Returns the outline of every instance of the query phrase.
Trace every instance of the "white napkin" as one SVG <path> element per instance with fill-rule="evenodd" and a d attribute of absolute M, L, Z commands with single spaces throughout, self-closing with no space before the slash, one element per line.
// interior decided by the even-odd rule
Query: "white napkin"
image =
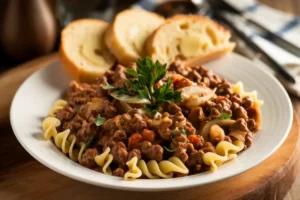
<path fill-rule="evenodd" d="M 240 11 L 244 14 L 249 18 L 261 25 L 270 31 L 280 36 L 291 43 L 300 48 L 300 18 L 287 13 L 285 13 L 262 4 L 258 3 L 254 0 L 224 0 L 229 4 L 236 9 Z M 262 49 L 269 54 L 270 58 L 271 57 L 283 66 L 292 74 L 296 77 L 296 84 L 292 84 L 279 77 L 279 79 L 286 88 L 291 92 L 299 96 L 300 96 L 300 67 L 292 67 L 300 63 L 300 58 L 273 43 L 269 38 L 268 40 L 265 33 L 258 30 L 255 26 L 248 23 L 242 18 L 238 15 L 233 15 L 229 13 L 226 15 L 235 26 L 249 37 Z"/>
<path fill-rule="evenodd" d="M 254 0 L 223 0 L 229 4 L 236 9 L 242 12 L 254 21 L 261 25 L 270 31 L 279 35 L 283 38 L 296 46 L 300 48 L 300 18 L 292 15 L 272 8 L 260 3 L 258 3 Z"/>

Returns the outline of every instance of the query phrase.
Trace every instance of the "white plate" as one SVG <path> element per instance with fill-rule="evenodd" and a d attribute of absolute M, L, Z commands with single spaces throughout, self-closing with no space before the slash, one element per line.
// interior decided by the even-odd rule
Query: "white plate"
<path fill-rule="evenodd" d="M 291 101 L 283 87 L 274 77 L 257 67 L 250 61 L 233 53 L 223 58 L 205 65 L 218 74 L 232 82 L 243 81 L 246 91 L 257 90 L 259 99 L 265 100 L 262 109 L 262 129 L 255 135 L 252 147 L 239 154 L 238 158 L 223 165 L 214 173 L 208 172 L 179 178 L 169 179 L 159 179 L 155 180 L 143 179 L 132 181 L 125 181 L 121 178 L 107 175 L 86 168 L 74 162 L 65 156 L 49 141 L 44 140 L 41 124 L 53 104 L 67 88 L 70 80 L 61 67 L 58 61 L 42 68 L 27 79 L 21 86 L 16 94 L 12 103 L 10 117 L 12 128 L 17 138 L 24 148 L 35 158 L 43 164 L 55 171 L 71 178 L 95 185 L 106 187 L 126 190 L 145 191 L 149 191 L 168 190 L 206 184 L 217 181 L 237 175 L 257 165 L 274 153 L 283 142 L 287 136 L 291 127 L 293 116 Z"/>

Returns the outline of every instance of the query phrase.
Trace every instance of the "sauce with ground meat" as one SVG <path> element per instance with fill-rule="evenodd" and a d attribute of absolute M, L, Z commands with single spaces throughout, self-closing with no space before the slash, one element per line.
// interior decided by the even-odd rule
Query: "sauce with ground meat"
<path fill-rule="evenodd" d="M 109 146 L 114 159 L 111 165 L 112 175 L 122 177 L 128 169 L 125 163 L 134 157 L 147 161 L 152 160 L 159 162 L 174 156 L 178 158 L 189 168 L 190 174 L 200 173 L 209 169 L 203 162 L 203 155 L 208 152 L 215 152 L 218 140 L 204 140 L 200 133 L 207 122 L 218 118 L 224 113 L 230 115 L 235 122 L 229 127 L 224 127 L 225 137 L 221 139 L 231 143 L 237 139 L 233 133 L 241 132 L 245 133 L 244 140 L 246 150 L 251 146 L 253 136 L 259 127 L 257 121 L 259 113 L 254 106 L 254 101 L 251 96 L 242 98 L 240 94 L 233 92 L 231 83 L 215 74 L 203 66 L 195 66 L 187 67 L 177 61 L 169 66 L 167 76 L 172 76 L 172 87 L 176 90 L 193 85 L 215 89 L 215 95 L 199 106 L 191 108 L 186 107 L 183 103 L 175 104 L 165 103 L 161 105 L 158 116 L 153 116 L 144 111 L 140 105 L 130 105 L 126 107 L 121 103 L 109 95 L 109 91 L 102 88 L 108 83 L 116 87 L 123 85 L 128 77 L 125 73 L 125 66 L 117 65 L 115 69 L 109 70 L 99 78 L 95 84 L 80 83 L 72 81 L 66 95 L 67 106 L 55 113 L 55 117 L 61 121 L 58 130 L 70 129 L 70 135 L 76 136 L 76 144 L 78 148 L 81 142 L 87 143 L 93 137 L 92 142 L 82 155 L 81 165 L 98 171 L 100 167 L 95 163 L 94 158 Z M 98 115 L 106 119 L 103 125 L 97 126 L 94 122 Z M 156 83 L 157 87 L 165 82 L 166 78 Z M 177 173 L 176 177 L 183 176 Z"/>

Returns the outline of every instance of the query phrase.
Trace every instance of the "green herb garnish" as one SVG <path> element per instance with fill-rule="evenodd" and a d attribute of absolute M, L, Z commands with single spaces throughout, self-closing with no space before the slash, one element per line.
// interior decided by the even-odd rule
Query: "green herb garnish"
<path fill-rule="evenodd" d="M 103 88 L 103 89 L 107 90 L 118 91 L 118 96 L 129 95 L 130 95 L 130 93 L 129 89 L 124 85 L 125 86 L 115 87 L 107 83 Z"/>
<path fill-rule="evenodd" d="M 100 126 L 104 124 L 106 120 L 106 119 L 100 116 L 100 114 L 98 114 L 98 115 L 94 121 L 94 124 L 95 122 L 96 126 Z"/>
<path fill-rule="evenodd" d="M 95 135 L 91 136 L 86 144 L 85 150 L 86 149 L 88 149 L 92 143 L 94 139 L 94 136 Z"/>
<path fill-rule="evenodd" d="M 115 90 L 116 88 L 108 83 L 103 87 L 103 89 L 108 90 Z"/>
<path fill-rule="evenodd" d="M 118 95 L 126 95 L 133 96 L 137 95 L 141 99 L 145 99 L 149 100 L 150 104 L 145 104 L 146 111 L 151 113 L 154 115 L 158 110 L 160 105 L 165 102 L 172 103 L 179 103 L 182 99 L 180 91 L 176 91 L 171 87 L 172 83 L 170 77 L 165 84 L 158 88 L 154 88 L 155 83 L 162 79 L 167 73 L 166 64 L 163 65 L 157 61 L 153 64 L 152 60 L 148 57 L 143 60 L 138 59 L 137 64 L 137 70 L 129 69 L 125 71 L 125 72 L 133 77 L 128 79 L 127 82 L 131 86 L 128 88 L 124 85 L 120 87 L 114 87 L 110 85 L 105 85 L 104 89 L 116 91 L 118 92 Z"/>
<path fill-rule="evenodd" d="M 180 131 L 181 133 L 186 135 L 188 137 L 190 134 L 188 130 L 181 129 Z"/>
<path fill-rule="evenodd" d="M 228 119 L 232 117 L 232 114 L 222 113 L 219 118 L 224 119 Z"/>
<path fill-rule="evenodd" d="M 168 148 L 165 146 L 163 146 L 164 149 L 169 152 L 174 152 L 176 150 L 172 150 Z"/>

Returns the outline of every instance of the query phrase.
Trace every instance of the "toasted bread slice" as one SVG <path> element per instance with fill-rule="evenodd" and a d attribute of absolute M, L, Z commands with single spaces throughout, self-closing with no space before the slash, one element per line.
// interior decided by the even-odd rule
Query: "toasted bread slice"
<path fill-rule="evenodd" d="M 71 23 L 65 28 L 63 30 L 61 34 L 61 43 L 59 52 L 61 58 L 62 64 L 65 69 L 71 76 L 74 79 L 81 82 L 87 82 L 91 83 L 96 81 L 96 78 L 102 74 L 108 69 L 112 67 L 116 61 L 116 60 L 106 47 L 104 41 L 104 34 L 109 24 L 101 20 L 93 19 L 80 19 L 82 20 L 77 20 Z"/>
<path fill-rule="evenodd" d="M 151 35 L 146 42 L 146 54 L 154 60 L 158 60 L 161 62 L 170 64 L 172 61 L 179 60 L 185 63 L 186 65 L 199 64 L 212 60 L 225 55 L 233 50 L 236 44 L 229 41 L 231 35 L 229 31 L 225 29 L 210 19 L 196 15 L 178 15 L 169 19 L 154 32 Z"/>
<path fill-rule="evenodd" d="M 125 10 L 116 15 L 115 19 L 109 27 L 105 35 L 105 42 L 108 48 L 117 59 L 119 63 L 124 65 L 128 65 L 132 62 L 134 62 L 139 58 L 144 56 L 144 44 L 149 35 L 160 25 L 165 21 L 164 18 L 154 13 L 142 10 Z"/>

